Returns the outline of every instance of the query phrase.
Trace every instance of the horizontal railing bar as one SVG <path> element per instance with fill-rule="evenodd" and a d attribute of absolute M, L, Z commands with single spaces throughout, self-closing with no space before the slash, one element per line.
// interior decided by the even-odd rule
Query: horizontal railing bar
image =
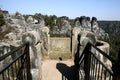
<path fill-rule="evenodd" d="M 82 59 L 80 63 L 79 61 L 79 65 L 81 65 L 84 60 L 84 56 L 80 59 Z"/>
<path fill-rule="evenodd" d="M 84 53 L 82 53 L 78 61 L 79 61 L 79 63 L 82 58 L 83 56 L 84 58 Z"/>
<path fill-rule="evenodd" d="M 39 44 L 40 43 L 42 42 L 38 41 L 35 45 Z"/>
<path fill-rule="evenodd" d="M 4 55 L 0 57 L 0 61 L 4 60 L 4 59 L 10 55 L 14 54 L 14 53 L 25 46 L 25 44 L 24 44 L 21 46 L 17 47 L 11 51 Z"/>
<path fill-rule="evenodd" d="M 95 54 L 94 55 L 91 51 L 90 54 L 92 54 L 94 58 L 98 60 L 103 67 L 112 75 L 113 75 L 113 72 L 107 68 L 105 64 L 96 57 Z"/>
<path fill-rule="evenodd" d="M 20 55 L 10 63 L 4 68 L 0 71 L 0 74 L 6 70 L 8 68 L 15 62 L 22 56 L 26 53 L 23 53 Z"/>
<path fill-rule="evenodd" d="M 117 64 L 117 62 L 111 57 L 101 50 L 94 45 L 89 42 L 93 48 L 94 47 L 97 51 L 101 52 L 99 53 L 101 54 L 105 57 L 109 59 L 113 64 Z"/>

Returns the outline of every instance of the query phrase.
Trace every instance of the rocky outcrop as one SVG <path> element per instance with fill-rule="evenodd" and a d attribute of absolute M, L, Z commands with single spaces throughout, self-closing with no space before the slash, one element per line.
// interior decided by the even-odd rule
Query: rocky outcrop
<path fill-rule="evenodd" d="M 40 38 L 41 38 L 40 42 L 41 40 L 41 47 L 42 51 L 41 49 L 42 54 L 44 54 L 48 55 L 49 54 L 50 44 L 50 39 L 49 28 L 47 26 L 43 26 L 45 27 L 39 28 Z"/>
<path fill-rule="evenodd" d="M 6 23 L 8 24 L 5 26 L 10 27 L 14 30 L 11 31 L 14 32 L 14 36 L 15 34 L 17 38 L 16 39 L 16 40 L 20 40 L 22 36 L 21 37 L 22 33 L 24 33 L 26 30 L 26 22 L 24 18 L 20 13 L 17 13 L 13 15 L 10 15 L 9 19 L 7 19 Z"/>
<path fill-rule="evenodd" d="M 97 36 L 93 35 L 95 34 L 89 31 L 80 31 L 82 30 L 78 27 L 74 27 L 72 31 L 72 53 L 74 56 L 75 52 L 76 54 L 77 48 L 79 42 L 81 46 L 82 47 L 81 52 L 82 52 L 87 43 L 90 42 L 95 45 L 96 43 L 97 38 L 95 37 Z M 79 40 L 80 42 L 77 41 Z"/>
<path fill-rule="evenodd" d="M 25 33 L 24 33 L 22 37 L 22 42 L 25 43 L 29 43 L 30 44 L 29 48 L 30 52 L 30 59 L 31 67 L 32 79 L 35 80 L 40 80 L 41 76 L 41 54 L 40 39 L 40 34 L 36 31 L 30 31 Z"/>
<path fill-rule="evenodd" d="M 0 56 L 1 56 L 7 53 L 11 50 L 10 48 L 10 44 L 2 42 L 1 44 L 0 42 Z"/>
<path fill-rule="evenodd" d="M 63 25 L 60 27 L 62 27 L 60 33 L 61 34 L 66 35 L 64 34 L 69 35 L 71 34 L 71 27 L 70 23 L 66 20 L 63 20 Z"/>
<path fill-rule="evenodd" d="M 71 44 L 72 46 L 72 53 L 74 56 L 74 52 L 75 54 L 77 49 L 76 45 L 78 44 L 77 39 L 79 32 L 80 34 L 81 29 L 78 27 L 74 27 L 72 30 L 72 34 L 71 39 L 72 37 L 71 41 L 72 40 Z"/>
<path fill-rule="evenodd" d="M 44 24 L 44 20 L 41 18 L 39 21 L 35 19 L 31 16 L 28 17 L 26 23 L 27 21 L 27 31 L 29 31 L 36 30 L 36 31 L 40 28 L 46 26 Z"/>
<path fill-rule="evenodd" d="M 41 71 L 41 48 L 40 39 L 39 28 L 43 27 L 44 25 L 44 20 L 41 25 L 41 23 L 40 23 L 31 16 L 28 17 L 27 21 L 25 21 L 24 17 L 19 13 L 15 13 L 17 14 L 9 15 L 9 17 L 5 17 L 6 19 L 6 23 L 8 23 L 1 28 L 3 29 L 0 29 L 3 32 L 8 32 L 4 35 L 4 39 L 1 40 L 0 44 L 2 44 L 1 48 L 0 49 L 2 49 L 1 52 L 3 53 L 0 53 L 1 56 L 5 54 L 9 51 L 11 51 L 12 46 L 11 48 L 12 45 L 14 48 L 19 46 L 20 45 L 25 43 L 28 42 L 30 43 L 30 48 L 29 46 L 30 51 L 31 65 L 32 69 L 31 70 L 33 80 L 40 80 L 41 76 L 40 77 Z M 6 61 L 5 62 L 5 63 L 9 61 L 8 60 Z M 7 46 L 6 45 L 6 44 L 10 44 Z M 6 47 L 4 47 L 5 45 Z"/>
<path fill-rule="evenodd" d="M 95 45 L 96 43 L 97 38 L 96 37 L 94 34 L 94 33 L 87 31 L 81 31 L 78 36 L 80 39 L 79 39 L 80 41 L 80 45 L 85 47 L 88 42 L 89 42 Z"/>
<path fill-rule="evenodd" d="M 89 31 L 93 32 L 96 36 L 98 38 L 104 38 L 108 37 L 107 33 L 105 33 L 105 31 L 101 28 L 100 28 L 98 24 L 97 19 L 96 17 L 92 17 L 92 20 L 90 20 L 90 17 L 82 16 L 79 18 L 80 17 L 76 18 L 75 22 L 75 26 L 80 27 L 82 31 Z"/>
<path fill-rule="evenodd" d="M 72 28 L 69 21 L 65 18 L 60 18 L 60 20 L 58 24 L 60 24 L 58 25 L 60 26 L 56 25 L 56 19 L 54 20 L 55 26 L 51 26 L 49 27 L 53 27 L 51 31 L 49 32 L 53 35 L 63 37 L 67 37 L 71 35 L 71 30 Z"/>
<path fill-rule="evenodd" d="M 19 45 L 22 43 L 18 41 L 22 40 L 22 37 L 23 33 L 27 32 L 28 31 L 32 31 L 33 30 L 38 31 L 38 29 L 44 26 L 44 20 L 41 18 L 39 21 L 35 19 L 31 16 L 28 17 L 27 22 L 25 19 L 22 14 L 21 14 L 17 12 L 15 14 L 11 14 L 11 15 L 8 13 L 4 14 L 5 22 L 6 20 L 6 25 L 0 27 L 0 31 L 1 37 L 0 37 L 2 40 L 0 42 L 5 42 L 11 45 L 15 45 L 17 43 L 21 43 Z"/>

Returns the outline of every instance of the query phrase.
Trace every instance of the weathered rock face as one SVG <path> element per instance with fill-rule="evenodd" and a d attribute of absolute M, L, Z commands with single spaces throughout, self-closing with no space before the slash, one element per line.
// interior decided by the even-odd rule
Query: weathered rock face
<path fill-rule="evenodd" d="M 61 29 L 60 34 L 67 34 L 67 35 L 71 34 L 71 27 L 70 23 L 66 20 L 63 20 L 63 25 Z"/>
<path fill-rule="evenodd" d="M 10 41 L 12 37 L 12 36 L 10 37 L 7 36 L 11 34 L 11 32 L 12 32 L 13 37 L 14 35 L 14 40 L 21 40 L 22 38 L 22 34 L 27 31 L 31 31 L 34 30 L 38 31 L 38 29 L 44 26 L 44 21 L 41 17 L 41 19 L 39 19 L 39 21 L 35 19 L 31 16 L 29 16 L 26 22 L 24 18 L 22 14 L 21 16 L 21 14 L 17 12 L 16 14 L 9 15 L 9 13 L 8 13 L 3 16 L 5 16 L 5 20 L 7 24 L 1 27 L 0 28 L 1 33 L 6 33 L 5 36 L 4 35 L 2 36 L 7 37 L 7 40 L 6 38 L 2 40 L 3 42 L 6 41 Z"/>
<path fill-rule="evenodd" d="M 75 54 L 77 50 L 78 43 L 81 43 L 80 44 L 82 49 L 81 52 L 82 54 L 82 51 L 88 42 L 90 42 L 95 45 L 96 43 L 97 38 L 95 37 L 97 36 L 93 35 L 95 34 L 89 31 L 80 31 L 82 30 L 78 27 L 74 27 L 72 31 L 72 35 L 73 33 L 72 38 L 72 54 Z M 78 41 L 79 39 L 79 42 Z"/>
<path fill-rule="evenodd" d="M 40 34 L 36 31 L 30 31 L 25 33 L 24 33 L 22 37 L 22 42 L 24 43 L 28 42 L 30 44 L 29 48 L 30 52 L 30 59 L 31 67 L 32 79 L 35 80 L 40 80 L 41 76 L 41 53 L 40 40 Z"/>
<path fill-rule="evenodd" d="M 16 39 L 16 40 L 20 40 L 21 36 L 22 33 L 25 32 L 25 29 L 26 29 L 26 23 L 23 16 L 20 13 L 18 13 L 14 15 L 9 15 L 7 14 L 7 16 L 4 17 L 6 22 L 6 25 L 2 26 L 2 27 L 0 27 L 1 32 L 0 33 L 5 35 L 0 35 L 3 36 L 3 40 L 2 40 L 4 42 L 4 39 L 5 41 L 11 41 L 12 35 L 14 36 L 14 40 Z M 11 33 L 13 34 L 11 35 Z M 9 37 L 10 35 L 11 37 Z M 6 37 L 8 38 L 6 39 Z M 7 36 L 8 36 L 8 37 Z M 16 36 L 16 37 L 15 37 Z M 10 39 L 9 39 L 10 38 Z"/>
<path fill-rule="evenodd" d="M 75 52 L 76 53 L 77 48 L 76 45 L 78 44 L 77 39 L 78 35 L 81 31 L 82 30 L 78 27 L 74 27 L 72 30 L 72 44 L 71 42 L 72 48 L 72 52 L 73 56 Z"/>
<path fill-rule="evenodd" d="M 92 43 L 94 46 L 96 43 L 97 39 L 95 35 L 94 34 L 94 33 L 87 31 L 81 31 L 78 35 L 78 40 L 79 42 L 77 43 L 80 43 L 80 55 L 81 55 L 88 42 Z M 77 46 L 77 45 L 76 44 L 76 46 Z"/>
<path fill-rule="evenodd" d="M 10 47 L 10 45 L 6 43 L 2 42 L 1 44 L 0 42 L 0 56 L 4 55 L 5 54 L 11 50 Z"/>
<path fill-rule="evenodd" d="M 5 38 L 10 40 L 11 41 L 15 41 L 17 37 L 16 36 L 15 34 L 11 32 L 11 33 L 6 34 L 5 37 Z"/>
<path fill-rule="evenodd" d="M 27 19 L 27 23 L 33 23 L 33 17 L 31 16 L 30 15 Z"/>
<path fill-rule="evenodd" d="M 80 23 L 79 18 L 76 18 L 75 22 L 75 26 L 81 28 L 81 24 Z"/>
<path fill-rule="evenodd" d="M 26 30 L 26 22 L 24 18 L 20 13 L 16 13 L 15 15 L 10 15 L 9 20 L 7 22 L 8 26 L 13 27 L 11 28 L 15 31 L 11 31 L 15 33 L 13 34 L 16 35 L 17 39 L 15 40 L 20 40 L 21 38 L 22 32 L 23 34 Z"/>
<path fill-rule="evenodd" d="M 50 44 L 50 38 L 49 29 L 46 25 L 45 27 L 39 28 L 39 30 L 41 41 L 40 39 L 41 43 L 41 50 L 42 48 L 41 52 L 44 54 L 48 55 L 49 54 Z"/>
<path fill-rule="evenodd" d="M 62 22 L 59 23 L 61 26 L 56 25 L 56 18 L 54 22 L 55 24 L 55 26 L 53 26 L 52 31 L 50 31 L 51 34 L 60 36 L 65 37 L 67 37 L 71 35 L 71 26 L 69 21 L 65 18 L 61 18 L 60 21 Z"/>
<path fill-rule="evenodd" d="M 87 31 L 91 31 L 91 24 L 90 17 L 86 17 L 86 21 L 87 29 L 86 27 Z"/>
<path fill-rule="evenodd" d="M 96 36 L 98 38 L 103 38 L 108 37 L 108 36 L 103 29 L 100 28 L 97 22 L 97 18 L 95 17 L 94 16 L 90 22 L 90 17 L 81 16 L 81 17 L 76 19 L 75 24 L 75 26 L 80 27 L 82 31 L 89 31 L 93 32 Z"/>
<path fill-rule="evenodd" d="M 45 26 L 44 24 L 44 20 L 42 18 L 38 20 L 35 19 L 31 16 L 30 15 L 27 19 L 27 31 L 30 31 L 34 30 L 38 31 L 38 29 Z"/>
<path fill-rule="evenodd" d="M 50 32 L 53 34 L 60 34 L 60 28 L 59 30 L 58 26 L 54 26 L 53 31 Z"/>
<path fill-rule="evenodd" d="M 30 48 L 29 46 L 30 51 L 31 65 L 32 69 L 31 70 L 33 80 L 40 80 L 41 76 L 40 77 L 41 73 L 41 43 L 38 43 L 40 40 L 39 28 L 43 27 L 44 25 L 44 21 L 41 21 L 41 23 L 36 20 L 30 16 L 28 18 L 26 22 L 24 18 L 20 13 L 16 13 L 15 15 L 11 15 L 8 17 L 6 17 L 6 21 L 7 25 L 3 26 L 2 29 L 0 29 L 2 32 L 6 32 L 6 31 L 9 33 L 5 34 L 3 41 L 2 39 L 0 43 L 0 44 L 3 43 L 1 47 L 1 49 L 0 47 L 2 53 L 0 53 L 1 56 L 5 54 L 9 51 L 11 51 L 11 46 L 14 46 L 14 48 L 17 47 L 23 43 L 29 42 L 30 44 Z M 7 31 L 8 29 L 9 26 L 9 29 L 13 29 L 8 31 Z M 45 29 L 42 31 L 44 32 L 47 30 Z M 8 62 L 8 58 L 7 61 L 4 61 L 5 63 Z M 6 44 L 10 44 L 7 46 L 6 48 Z M 47 34 L 50 32 L 46 32 Z M 47 29 L 48 31 L 50 30 L 48 29 Z"/>
<path fill-rule="evenodd" d="M 94 34 L 94 33 L 87 31 L 81 31 L 78 36 L 79 36 L 80 40 L 80 44 L 83 46 L 87 46 L 85 45 L 89 42 L 95 45 L 96 44 L 96 40 L 97 40 L 95 35 Z"/>
<path fill-rule="evenodd" d="M 86 17 L 85 16 L 81 16 L 80 18 L 80 22 L 82 27 L 83 28 L 87 27 L 86 21 Z"/>

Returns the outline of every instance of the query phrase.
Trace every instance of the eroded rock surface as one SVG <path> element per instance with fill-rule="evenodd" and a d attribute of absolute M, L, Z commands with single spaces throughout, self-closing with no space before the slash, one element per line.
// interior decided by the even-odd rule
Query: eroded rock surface
<path fill-rule="evenodd" d="M 76 18 L 75 22 L 75 26 L 80 27 L 82 31 L 88 31 L 93 32 L 96 36 L 98 38 L 103 38 L 103 39 L 107 37 L 108 37 L 108 35 L 103 29 L 99 27 L 97 20 L 97 18 L 96 17 L 92 17 L 92 20 L 90 20 L 90 17 L 82 16 L 77 18 Z"/>

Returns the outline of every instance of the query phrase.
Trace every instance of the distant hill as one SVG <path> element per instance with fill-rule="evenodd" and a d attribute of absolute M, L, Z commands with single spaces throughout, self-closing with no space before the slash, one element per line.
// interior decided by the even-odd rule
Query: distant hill
<path fill-rule="evenodd" d="M 109 38 L 105 39 L 102 40 L 105 41 L 109 43 L 110 45 L 110 53 L 111 57 L 112 57 L 116 60 L 118 56 L 118 54 L 120 50 L 120 21 L 98 21 L 99 26 L 103 29 L 109 34 Z"/>
<path fill-rule="evenodd" d="M 99 26 L 106 31 L 109 35 L 109 36 L 114 37 L 120 37 L 120 21 L 98 21 Z"/>

